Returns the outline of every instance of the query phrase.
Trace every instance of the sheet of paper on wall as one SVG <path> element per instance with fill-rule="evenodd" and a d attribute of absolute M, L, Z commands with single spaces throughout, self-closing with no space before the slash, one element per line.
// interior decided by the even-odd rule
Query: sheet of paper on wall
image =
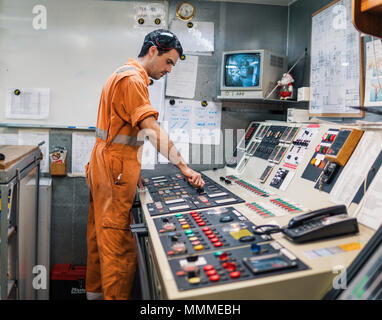
<path fill-rule="evenodd" d="M 156 29 L 166 29 L 167 27 L 166 14 L 167 10 L 165 5 L 160 3 L 141 3 L 137 2 L 134 6 L 134 22 L 135 20 L 134 27 L 137 28 L 145 28 L 150 27 L 148 28 L 156 27 Z"/>
<path fill-rule="evenodd" d="M 366 193 L 358 207 L 355 215 L 359 223 L 360 223 L 377 231 L 382 222 L 382 216 L 381 212 L 382 204 L 382 167 L 378 171 L 378 172 L 369 187 Z"/>
<path fill-rule="evenodd" d="M 43 159 L 41 160 L 40 165 L 41 172 L 45 173 L 49 172 L 49 130 L 40 130 L 22 129 L 18 129 L 18 145 L 37 145 L 45 140 L 45 143 L 39 147 L 43 155 Z"/>
<path fill-rule="evenodd" d="M 144 170 L 153 170 L 155 169 L 155 165 L 157 161 L 157 152 L 155 148 L 150 141 L 146 140 L 144 144 L 142 149 L 141 162 L 141 169 Z"/>
<path fill-rule="evenodd" d="M 152 84 L 148 86 L 150 101 L 152 106 L 159 112 L 158 121 L 158 122 L 162 122 L 164 117 L 165 97 L 165 78 L 161 78 L 160 80 L 153 80 Z"/>
<path fill-rule="evenodd" d="M 382 133 L 377 131 L 366 131 L 363 135 L 358 145 L 342 172 L 330 193 L 329 200 L 338 204 L 344 204 L 349 207 L 357 192 L 368 174 L 370 169 L 380 153 L 382 148 Z"/>
<path fill-rule="evenodd" d="M 366 59 L 365 92 L 365 106 L 382 106 L 382 41 L 379 39 L 366 43 Z"/>
<path fill-rule="evenodd" d="M 193 24 L 192 28 L 188 28 L 188 23 L 183 21 L 177 20 L 173 20 L 170 27 L 170 31 L 176 34 L 178 38 L 182 45 L 185 54 L 190 53 L 194 54 L 203 53 L 214 52 L 214 22 L 204 22 L 198 21 L 192 22 Z"/>
<path fill-rule="evenodd" d="M 72 135 L 72 174 L 77 175 L 85 175 L 85 165 L 89 162 L 91 154 L 95 141 L 95 137 L 94 132 L 73 132 Z"/>
<path fill-rule="evenodd" d="M 198 57 L 196 56 L 187 55 L 185 60 L 178 60 L 177 64 L 167 76 L 166 87 L 166 96 L 185 98 L 192 99 L 195 95 L 196 82 L 198 65 Z"/>
<path fill-rule="evenodd" d="M 166 107 L 166 111 L 164 120 L 164 124 L 167 129 L 166 131 L 170 137 L 173 142 L 189 142 L 190 140 L 191 125 L 192 109 L 194 105 L 192 100 L 170 99 L 166 99 L 165 102 Z M 170 103 L 174 100 L 174 104 Z"/>
<path fill-rule="evenodd" d="M 207 101 L 207 105 L 203 107 L 200 101 L 195 101 L 192 110 L 193 112 L 191 126 L 192 130 L 191 137 L 191 143 L 196 144 L 205 144 L 218 145 L 220 144 L 221 130 L 221 120 L 222 104 L 211 101 Z"/>
<path fill-rule="evenodd" d="M 31 89 L 23 88 L 8 88 L 6 97 L 6 119 L 47 119 L 49 116 L 50 90 L 49 88 L 35 88 Z"/>
<path fill-rule="evenodd" d="M 18 145 L 18 134 L 14 133 L 1 133 L 0 136 L 0 145 Z"/>

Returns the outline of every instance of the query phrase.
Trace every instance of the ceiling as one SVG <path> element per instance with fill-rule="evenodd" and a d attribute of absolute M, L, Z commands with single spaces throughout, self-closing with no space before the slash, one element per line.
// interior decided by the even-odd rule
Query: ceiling
<path fill-rule="evenodd" d="M 298 0 L 208 0 L 206 1 L 225 2 L 231 2 L 244 3 L 261 4 L 274 5 L 287 6 L 297 1 Z"/>

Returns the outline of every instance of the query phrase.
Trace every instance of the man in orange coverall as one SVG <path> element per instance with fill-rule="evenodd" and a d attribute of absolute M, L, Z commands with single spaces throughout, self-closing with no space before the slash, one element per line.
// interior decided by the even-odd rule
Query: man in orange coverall
<path fill-rule="evenodd" d="M 142 131 L 146 132 L 154 146 L 175 165 L 179 168 L 183 175 L 193 187 L 198 188 L 205 186 L 201 174 L 189 168 L 166 134 L 157 123 L 158 113 L 151 105 L 147 86 L 151 83 L 149 77 L 157 80 L 169 73 L 183 52 L 180 42 L 172 32 L 160 29 L 147 34 L 137 60 L 130 59 L 110 76 L 103 88 L 99 105 L 96 133 L 96 140 L 89 163 L 86 167 L 86 178 L 90 189 L 87 240 L 88 249 L 86 283 L 87 299 L 129 299 L 136 268 L 136 256 L 134 240 L 129 227 L 132 222 L 131 208 L 135 195 L 141 167 L 138 151 L 144 142 Z"/>

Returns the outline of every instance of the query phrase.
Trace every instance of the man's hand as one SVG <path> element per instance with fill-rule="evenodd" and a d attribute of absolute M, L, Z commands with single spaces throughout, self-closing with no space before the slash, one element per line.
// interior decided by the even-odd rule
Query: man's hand
<path fill-rule="evenodd" d="M 144 179 L 141 175 L 138 180 L 138 187 L 142 190 L 144 190 L 145 189 L 144 184 Z"/>
<path fill-rule="evenodd" d="M 204 180 L 202 179 L 201 174 L 193 170 L 187 166 L 185 166 L 180 168 L 181 172 L 183 175 L 191 185 L 195 188 L 203 188 L 205 184 Z"/>

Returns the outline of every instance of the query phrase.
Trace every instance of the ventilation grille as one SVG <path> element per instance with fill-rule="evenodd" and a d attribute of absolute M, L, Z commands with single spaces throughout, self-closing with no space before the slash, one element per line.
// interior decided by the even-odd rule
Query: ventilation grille
<path fill-rule="evenodd" d="M 271 61 L 270 59 L 271 66 L 276 67 L 282 69 L 283 67 L 284 62 L 282 57 L 277 56 L 273 55 L 271 55 Z"/>

